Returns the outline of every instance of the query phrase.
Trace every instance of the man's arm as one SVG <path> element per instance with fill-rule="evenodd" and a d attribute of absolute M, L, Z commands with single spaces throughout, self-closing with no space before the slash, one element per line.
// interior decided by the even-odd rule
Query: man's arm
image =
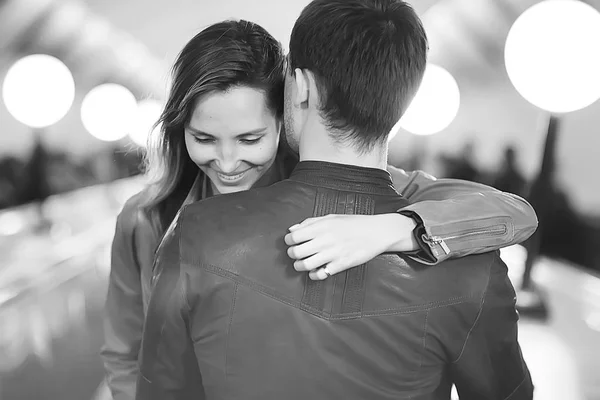
<path fill-rule="evenodd" d="M 389 167 L 395 187 L 412 204 L 400 210 L 401 214 L 412 217 L 418 224 L 414 234 L 422 249 L 411 256 L 418 261 L 431 264 L 435 264 L 448 258 L 457 258 L 472 254 L 483 253 L 522 242 L 531 236 L 537 227 L 537 217 L 532 206 L 519 196 L 499 191 L 491 187 L 473 182 L 451 179 L 437 179 L 421 171 L 416 171 L 409 174 L 400 169 Z"/>
<path fill-rule="evenodd" d="M 140 363 L 140 374 L 138 381 L 136 400 L 182 400 L 191 398 L 198 399 L 204 398 L 199 369 L 194 353 L 193 344 L 188 332 L 188 309 L 183 279 L 180 275 L 179 238 L 181 233 L 179 217 L 170 227 L 161 243 L 155 263 L 152 295 L 148 307 L 143 336 Z"/>
<path fill-rule="evenodd" d="M 523 358 L 517 338 L 518 328 L 517 329 L 518 316 L 515 306 L 515 291 L 509 280 L 506 267 L 496 254 L 494 266 L 492 264 L 489 282 L 477 315 L 463 343 L 456 350 L 457 356 L 449 368 L 461 400 L 531 400 L 533 396 L 533 386 L 529 371 Z"/>
<path fill-rule="evenodd" d="M 143 322 L 144 318 L 140 269 L 135 256 L 135 238 L 136 214 L 134 210 L 126 206 L 117 218 L 116 230 L 111 249 L 111 268 L 105 310 L 104 330 L 105 336 L 105 343 L 101 351 L 107 376 L 107 381 L 114 400 L 133 400 L 135 396 L 135 388 L 138 371 L 138 356 L 142 335 Z"/>

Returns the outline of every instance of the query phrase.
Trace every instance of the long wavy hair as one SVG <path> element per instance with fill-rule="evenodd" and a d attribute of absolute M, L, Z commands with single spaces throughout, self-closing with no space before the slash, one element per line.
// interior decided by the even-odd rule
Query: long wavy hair
<path fill-rule="evenodd" d="M 184 138 L 184 127 L 188 123 L 197 99 L 209 93 L 242 86 L 263 90 L 269 108 L 279 120 L 283 115 L 284 67 L 284 55 L 280 43 L 258 24 L 242 20 L 227 20 L 207 27 L 188 42 L 179 54 L 172 69 L 172 83 L 164 110 L 157 124 L 161 126 L 159 134 L 149 140 L 145 160 L 145 168 L 149 181 L 145 194 L 143 208 L 162 234 L 175 216 L 201 171 L 188 155 Z M 280 149 L 287 144 L 284 140 Z"/>

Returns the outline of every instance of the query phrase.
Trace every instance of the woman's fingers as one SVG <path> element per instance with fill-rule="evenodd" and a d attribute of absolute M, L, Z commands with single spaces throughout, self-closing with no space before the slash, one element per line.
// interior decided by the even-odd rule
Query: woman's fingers
<path fill-rule="evenodd" d="M 298 245 L 313 239 L 318 231 L 318 226 L 313 224 L 305 226 L 301 226 L 292 231 L 286 235 L 284 239 L 286 244 L 290 246 Z"/>
<path fill-rule="evenodd" d="M 291 232 L 300 228 L 309 226 L 316 222 L 317 222 L 324 218 L 325 217 L 312 217 L 306 219 L 300 223 L 293 226 L 289 228 L 290 232 Z"/>
<path fill-rule="evenodd" d="M 322 248 L 316 240 L 310 240 L 302 243 L 302 244 L 290 246 L 287 251 L 289 257 L 295 260 L 301 260 L 313 255 L 319 252 Z"/>
<path fill-rule="evenodd" d="M 309 271 L 309 276 L 311 280 L 324 280 L 341 272 L 342 272 L 348 268 L 342 268 L 340 264 L 335 262 L 331 262 L 322 267 Z"/>
<path fill-rule="evenodd" d="M 331 260 L 333 258 L 331 254 L 327 252 L 319 252 L 309 257 L 301 260 L 294 261 L 294 266 L 295 270 L 299 272 L 312 271 L 317 269 L 328 264 Z"/>

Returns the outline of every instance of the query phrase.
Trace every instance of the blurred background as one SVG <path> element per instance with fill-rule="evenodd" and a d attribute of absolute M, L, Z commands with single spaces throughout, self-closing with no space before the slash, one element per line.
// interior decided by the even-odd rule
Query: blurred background
<path fill-rule="evenodd" d="M 161 110 L 169 82 L 169 68 L 183 45 L 205 26 L 225 18 L 241 18 L 260 23 L 287 47 L 291 27 L 308 0 L 222 0 L 218 2 L 186 0 L 0 0 L 0 262 L 0 400 L 27 399 L 109 399 L 102 386 L 103 370 L 98 354 L 102 341 L 102 311 L 109 269 L 109 248 L 116 217 L 124 202 L 144 185 L 141 164 L 146 139 Z M 413 5 L 423 19 L 430 41 L 430 63 L 422 87 L 406 115 L 399 123 L 390 144 L 390 164 L 410 170 L 422 169 L 438 177 L 452 177 L 484 183 L 531 199 L 541 221 L 539 255 L 534 262 L 533 281 L 543 295 L 542 313 L 522 313 L 520 339 L 537 388 L 535 400 L 600 400 L 600 257 L 600 90 L 600 0 L 557 0 L 582 5 L 559 26 L 549 24 L 537 0 L 413 0 Z M 528 251 L 517 245 L 501 252 L 518 288 Z"/>

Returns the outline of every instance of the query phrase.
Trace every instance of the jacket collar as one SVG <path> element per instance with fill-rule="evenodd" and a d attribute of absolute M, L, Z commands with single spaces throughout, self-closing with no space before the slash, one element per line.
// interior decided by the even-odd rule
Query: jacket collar
<path fill-rule="evenodd" d="M 296 167 L 289 179 L 312 185 L 338 190 L 349 191 L 373 194 L 394 195 L 400 195 L 395 189 L 390 174 L 385 170 L 374 168 L 358 167 L 358 166 L 320 161 L 301 161 Z"/>

